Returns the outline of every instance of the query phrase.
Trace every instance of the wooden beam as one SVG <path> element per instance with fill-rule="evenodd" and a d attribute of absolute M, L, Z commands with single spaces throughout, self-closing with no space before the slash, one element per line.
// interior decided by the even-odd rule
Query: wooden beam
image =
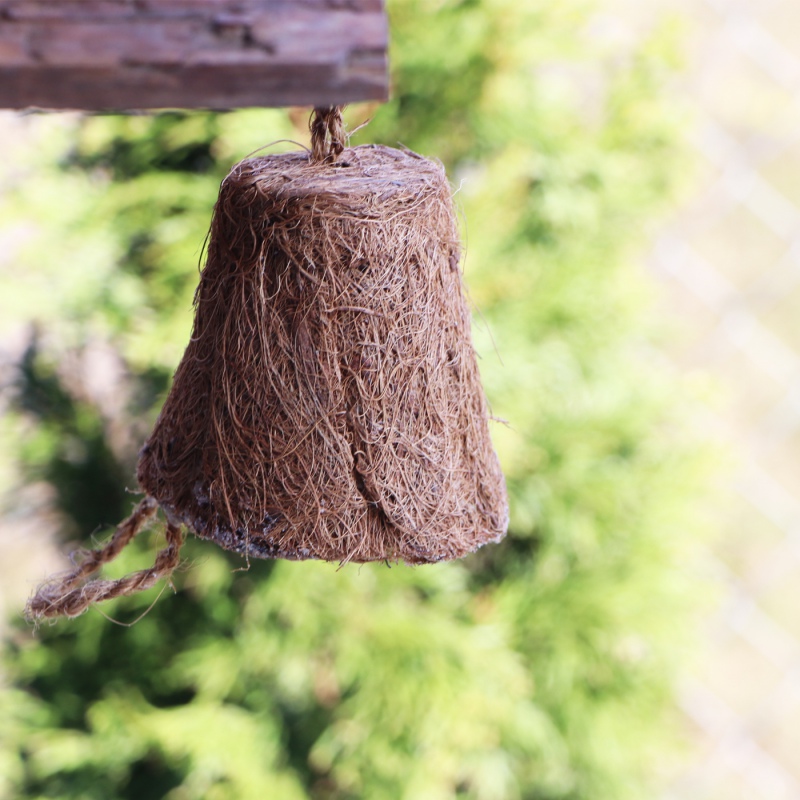
<path fill-rule="evenodd" d="M 387 22 L 382 0 L 0 0 L 0 107 L 102 110 L 123 110 L 169 108 L 229 108 L 251 106 L 336 105 L 363 100 L 384 100 L 387 96 Z"/>

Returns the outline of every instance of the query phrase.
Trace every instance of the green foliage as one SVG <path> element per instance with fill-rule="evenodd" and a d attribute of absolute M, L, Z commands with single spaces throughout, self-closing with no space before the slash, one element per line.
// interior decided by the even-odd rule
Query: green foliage
<path fill-rule="evenodd" d="M 0 724 L 0 798 L 215 798 L 611 800 L 652 797 L 654 770 L 670 746 L 670 680 L 692 605 L 689 510 L 701 471 L 684 434 L 676 380 L 663 369 L 650 337 L 646 288 L 632 260 L 650 221 L 669 196 L 680 162 L 677 122 L 659 87 L 672 58 L 669 36 L 659 35 L 626 54 L 605 52 L 588 34 L 586 3 L 394 0 L 391 4 L 395 97 L 357 137 L 403 144 L 446 162 L 466 218 L 467 278 L 479 315 L 474 332 L 494 413 L 510 422 L 493 430 L 512 494 L 512 526 L 507 540 L 460 562 L 419 568 L 258 562 L 249 566 L 207 543 L 192 541 L 185 548 L 190 568 L 176 578 L 177 591 L 113 602 L 104 611 L 126 621 L 147 612 L 133 627 L 116 627 L 96 611 L 35 633 L 19 624 L 7 644 Z M 121 420 L 143 437 L 155 416 L 188 335 L 197 265 L 217 187 L 230 162 L 269 140 L 302 137 L 282 111 L 249 111 L 226 115 L 172 114 L 149 118 L 92 117 L 55 127 L 44 121 L 36 161 L 0 202 L 4 225 L 36 224 L 15 255 L 20 268 L 0 276 L 2 319 L 34 320 L 39 327 L 18 373 L 13 409 L 2 433 L 21 479 L 52 483 L 66 530 L 88 533 L 123 516 L 130 506 L 121 489 L 133 471 L 137 444 L 117 435 Z M 94 341 L 111 345 L 125 365 L 126 407 L 114 420 L 99 402 L 72 388 L 58 364 Z M 152 541 L 121 558 L 120 572 L 149 563 Z"/>

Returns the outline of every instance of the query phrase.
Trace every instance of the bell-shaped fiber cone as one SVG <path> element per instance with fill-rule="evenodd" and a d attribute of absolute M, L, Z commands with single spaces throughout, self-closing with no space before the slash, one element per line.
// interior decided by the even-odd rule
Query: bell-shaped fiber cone
<path fill-rule="evenodd" d="M 317 163 L 298 153 L 252 158 L 239 163 L 223 182 L 211 227 L 207 260 L 197 293 L 194 331 L 157 424 L 141 453 L 138 476 L 142 489 L 162 506 L 168 518 L 229 549 L 252 556 L 361 562 L 388 559 L 417 563 L 456 558 L 504 535 L 508 518 L 504 480 L 489 437 L 487 409 L 471 341 L 470 316 L 462 288 L 459 239 L 450 189 L 441 166 L 412 153 L 376 145 L 346 149 L 335 163 Z"/>

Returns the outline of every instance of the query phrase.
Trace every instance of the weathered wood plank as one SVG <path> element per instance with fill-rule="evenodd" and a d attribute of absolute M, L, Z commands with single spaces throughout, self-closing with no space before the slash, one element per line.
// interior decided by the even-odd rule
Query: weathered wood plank
<path fill-rule="evenodd" d="M 95 0 L 0 0 L 0 108 L 75 108 L 92 110 L 300 105 L 335 105 L 360 100 L 385 100 L 388 87 L 386 56 L 388 23 L 380 0 Z"/>

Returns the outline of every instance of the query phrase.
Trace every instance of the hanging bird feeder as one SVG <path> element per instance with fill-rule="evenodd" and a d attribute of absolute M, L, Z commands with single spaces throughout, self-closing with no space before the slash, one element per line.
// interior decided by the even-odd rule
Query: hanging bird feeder
<path fill-rule="evenodd" d="M 207 259 L 196 295 L 194 330 L 157 423 L 139 456 L 138 478 L 145 497 L 102 549 L 86 552 L 77 568 L 42 585 L 27 606 L 28 617 L 76 616 L 96 602 L 146 589 L 171 574 L 178 564 L 184 529 L 247 557 L 327 560 L 341 563 L 392 560 L 416 564 L 458 558 L 505 535 L 508 517 L 504 480 L 489 437 L 488 414 L 470 334 L 470 317 L 461 280 L 461 249 L 450 188 L 442 166 L 409 151 L 371 145 L 348 148 L 340 111 L 336 105 L 314 109 L 310 151 L 248 158 L 235 166 L 222 184 L 212 220 Z M 86 579 L 118 554 L 161 508 L 165 517 L 167 545 L 152 567 L 114 581 Z M 376 6 L 366 2 L 345 4 L 351 15 Z"/>

